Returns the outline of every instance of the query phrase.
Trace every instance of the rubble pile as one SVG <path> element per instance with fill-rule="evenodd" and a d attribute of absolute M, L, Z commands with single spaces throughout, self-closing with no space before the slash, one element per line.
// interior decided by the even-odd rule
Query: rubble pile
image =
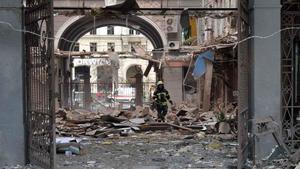
<path fill-rule="evenodd" d="M 77 109 L 71 110 L 65 109 L 61 109 L 56 112 L 56 135 L 57 133 L 56 143 L 57 153 L 73 154 L 80 155 L 85 153 L 84 145 L 82 146 L 82 140 L 78 140 L 78 138 L 106 138 L 125 137 L 139 132 L 165 131 L 178 130 L 178 133 L 185 135 L 183 139 L 192 139 L 196 138 L 201 140 L 206 138 L 208 134 L 214 134 L 218 133 L 218 139 L 227 140 L 234 140 L 236 137 L 236 107 L 232 105 L 217 105 L 214 111 L 202 112 L 196 106 L 185 103 L 176 106 L 172 106 L 166 117 L 166 122 L 156 122 L 157 114 L 149 107 L 136 107 L 136 110 L 131 111 L 107 109 L 100 112 L 93 112 L 82 109 Z M 217 144 L 212 144 L 211 147 L 215 149 Z"/>
<path fill-rule="evenodd" d="M 227 108 L 225 109 L 221 109 L 219 104 L 214 111 L 206 112 L 202 112 L 195 106 L 186 104 L 182 104 L 175 107 L 172 107 L 166 117 L 166 122 L 156 122 L 157 117 L 155 112 L 150 109 L 150 107 L 136 107 L 136 110 L 132 111 L 120 111 L 109 109 L 102 112 L 98 112 L 96 113 L 81 109 L 69 110 L 61 109 L 57 111 L 56 122 L 56 133 L 60 136 L 73 136 L 77 137 L 84 136 L 99 138 L 109 137 L 113 135 L 127 136 L 128 135 L 137 132 L 163 130 L 169 130 L 176 129 L 184 132 L 191 133 L 205 132 L 207 134 L 219 133 L 224 134 L 232 134 L 236 133 L 236 107 L 232 105 L 222 106 Z"/>

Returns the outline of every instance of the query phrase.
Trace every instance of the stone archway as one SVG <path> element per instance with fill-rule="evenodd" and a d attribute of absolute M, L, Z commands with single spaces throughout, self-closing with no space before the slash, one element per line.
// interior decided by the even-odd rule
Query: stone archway
<path fill-rule="evenodd" d="M 65 51 L 72 51 L 75 44 L 82 36 L 89 32 L 94 28 L 104 27 L 109 25 L 122 26 L 130 28 L 138 31 L 150 40 L 155 50 L 164 49 L 164 46 L 166 46 L 167 42 L 165 33 L 152 21 L 148 18 L 139 16 L 129 15 L 127 16 L 77 16 L 70 19 L 57 31 L 56 36 L 56 40 L 53 48 Z M 65 59 L 63 67 L 66 67 L 64 74 L 67 76 L 61 77 L 66 85 L 68 83 L 71 81 L 68 73 L 72 71 L 72 68 L 68 65 L 73 65 L 69 62 L 72 62 L 71 59 Z M 68 102 L 67 101 L 70 96 L 69 89 L 65 88 L 65 91 L 61 95 L 63 107 L 68 106 Z M 158 71 L 158 65 L 152 62 L 149 62 L 148 67 L 156 66 L 156 74 L 162 76 Z"/>
<path fill-rule="evenodd" d="M 146 36 L 150 40 L 153 45 L 154 49 L 162 49 L 166 46 L 167 42 L 165 33 L 152 21 L 148 18 L 139 16 L 130 15 L 126 16 L 111 17 L 107 16 L 96 16 L 95 18 L 92 16 L 77 16 L 70 19 L 59 29 L 56 35 L 55 45 L 54 48 L 66 51 L 70 51 L 74 45 L 74 43 L 71 43 L 76 41 L 85 34 L 92 30 L 94 26 L 97 27 L 101 27 L 111 25 L 122 26 L 137 30 Z M 63 39 L 69 40 L 67 41 Z"/>
<path fill-rule="evenodd" d="M 126 74 L 126 79 L 127 83 L 134 84 L 136 83 L 136 75 L 141 74 L 142 74 L 142 70 L 140 65 L 132 65 L 127 69 Z"/>

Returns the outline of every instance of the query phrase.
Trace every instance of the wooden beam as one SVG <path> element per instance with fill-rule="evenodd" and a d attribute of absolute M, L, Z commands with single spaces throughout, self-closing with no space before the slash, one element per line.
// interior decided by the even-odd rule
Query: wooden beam
<path fill-rule="evenodd" d="M 79 57 L 78 58 L 86 56 L 92 56 L 96 54 L 103 55 L 108 55 L 106 56 L 102 56 L 98 58 L 109 58 L 108 54 L 110 53 L 106 52 L 82 52 L 70 51 L 72 52 L 66 51 L 58 51 L 60 52 L 55 52 L 55 56 L 59 58 L 60 57 L 64 58 L 68 58 L 69 56 L 75 58 Z M 145 55 L 141 55 L 131 52 L 115 52 L 120 55 L 125 54 L 131 55 L 131 56 L 142 59 L 150 61 L 156 63 L 160 64 L 160 61 L 152 58 L 150 55 L 146 54 Z M 122 57 L 123 56 L 119 57 L 122 58 Z M 94 57 L 97 58 L 99 57 Z"/>
<path fill-rule="evenodd" d="M 202 110 L 203 103 L 202 105 L 203 101 L 203 94 L 202 89 L 203 91 L 202 85 L 203 87 L 202 83 L 203 85 L 203 77 L 200 77 L 197 81 L 197 89 L 198 97 L 197 102 L 198 100 L 198 106 L 199 110 Z"/>
<path fill-rule="evenodd" d="M 209 111 L 210 107 L 211 88 L 212 82 L 213 66 L 212 62 L 208 60 L 205 60 L 206 67 L 205 80 L 204 85 L 203 106 L 203 110 L 205 111 Z"/>
<path fill-rule="evenodd" d="M 168 67 L 185 67 L 183 66 L 188 67 L 190 64 L 190 60 L 169 60 L 165 61 L 165 62 Z"/>
<path fill-rule="evenodd" d="M 148 65 L 144 73 L 144 76 L 147 77 L 153 65 L 153 62 L 149 61 Z"/>
<path fill-rule="evenodd" d="M 55 52 L 54 55 L 58 57 L 64 57 L 68 58 L 69 56 L 71 57 L 78 56 L 76 57 L 85 56 L 90 56 L 94 53 L 90 52 L 71 52 L 65 51 L 61 51 L 59 52 Z"/>
<path fill-rule="evenodd" d="M 147 55 L 143 56 L 134 54 L 134 53 L 132 53 L 133 55 L 134 56 L 138 58 L 142 58 L 141 59 L 152 61 L 150 62 L 160 63 L 160 61 L 158 60 L 152 59 L 151 56 L 146 57 L 148 56 Z"/>

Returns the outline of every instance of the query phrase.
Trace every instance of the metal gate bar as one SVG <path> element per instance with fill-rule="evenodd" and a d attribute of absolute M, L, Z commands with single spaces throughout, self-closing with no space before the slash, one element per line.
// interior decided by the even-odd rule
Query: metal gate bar
<path fill-rule="evenodd" d="M 299 63 L 296 63 L 295 44 L 296 39 L 300 40 L 300 29 L 289 29 L 281 32 L 281 46 L 282 50 L 281 59 L 281 107 L 282 132 L 284 141 L 290 149 L 292 153 L 300 147 L 300 125 L 299 120 L 296 119 L 300 117 L 300 103 L 297 99 L 295 91 L 297 86 L 296 71 L 296 67 L 300 66 Z M 287 28 L 296 27 L 300 27 L 300 2 L 286 0 L 282 0 L 281 19 L 281 25 L 282 29 Z"/>
<path fill-rule="evenodd" d="M 248 147 L 249 143 L 248 134 L 248 124 L 249 114 L 248 110 L 249 104 L 249 69 L 250 65 L 249 58 L 249 41 L 246 41 L 238 45 L 238 89 L 239 93 L 238 102 L 238 141 L 239 145 L 238 154 L 238 169 L 242 169 L 246 163 L 248 156 L 248 151 L 249 153 Z M 239 13 L 238 17 L 238 37 L 239 41 L 249 36 L 249 9 L 248 11 L 249 0 L 238 0 L 238 9 Z"/>
<path fill-rule="evenodd" d="M 27 104 L 26 119 L 27 153 L 26 155 L 28 163 L 40 166 L 46 169 L 54 168 L 55 143 L 54 138 L 55 131 L 54 126 L 54 99 L 53 95 L 54 81 L 52 76 L 53 72 L 53 39 L 48 39 L 48 37 L 53 37 L 53 4 L 52 0 L 26 0 L 24 9 L 25 15 L 25 29 L 34 33 L 25 33 L 25 46 L 26 62 L 25 66 L 26 70 L 26 100 Z M 41 36 L 34 35 L 39 33 Z"/>

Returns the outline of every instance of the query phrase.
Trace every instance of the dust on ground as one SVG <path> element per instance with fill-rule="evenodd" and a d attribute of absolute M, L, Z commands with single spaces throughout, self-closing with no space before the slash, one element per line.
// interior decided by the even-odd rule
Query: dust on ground
<path fill-rule="evenodd" d="M 237 160 L 237 143 L 233 141 L 225 141 L 219 140 L 213 136 L 207 136 L 204 138 L 199 138 L 192 135 L 186 135 L 178 134 L 178 131 L 173 131 L 165 132 L 151 132 L 141 133 L 126 137 L 119 137 L 96 140 L 87 140 L 82 142 L 85 146 L 85 151 L 84 155 L 77 155 L 67 156 L 64 154 L 57 154 L 57 168 L 66 169 L 98 168 L 99 169 L 164 169 L 209 168 L 235 168 Z"/>

